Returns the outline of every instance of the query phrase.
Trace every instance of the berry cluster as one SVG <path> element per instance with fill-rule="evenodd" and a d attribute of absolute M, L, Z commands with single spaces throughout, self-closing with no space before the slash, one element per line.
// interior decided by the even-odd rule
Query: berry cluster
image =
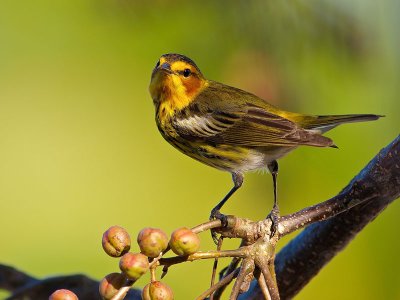
<path fill-rule="evenodd" d="M 123 228 L 119 226 L 112 226 L 103 234 L 102 245 L 105 252 L 112 257 L 120 257 L 119 266 L 121 273 L 112 273 L 104 277 L 100 284 L 99 290 L 103 299 L 122 299 L 126 293 L 128 288 L 143 275 L 150 270 L 151 282 L 143 288 L 142 295 L 142 300 L 170 300 L 174 298 L 172 290 L 164 283 L 155 279 L 155 270 L 158 265 L 159 259 L 170 249 L 179 256 L 187 256 L 193 254 L 199 249 L 200 243 L 198 235 L 191 230 L 185 227 L 177 229 L 172 233 L 170 238 L 161 229 L 153 228 L 145 228 L 138 233 L 137 242 L 140 249 L 140 253 L 130 252 L 131 244 L 131 240 L 127 231 Z"/>

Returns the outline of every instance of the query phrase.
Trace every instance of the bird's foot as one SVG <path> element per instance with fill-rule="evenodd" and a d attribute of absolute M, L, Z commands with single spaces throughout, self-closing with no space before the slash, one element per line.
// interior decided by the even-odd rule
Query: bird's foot
<path fill-rule="evenodd" d="M 279 207 L 276 205 L 275 204 L 269 215 L 268 214 L 268 218 L 270 218 L 272 222 L 271 229 L 271 233 L 270 237 L 272 238 L 275 234 L 277 231 L 279 222 L 280 214 Z"/>
<path fill-rule="evenodd" d="M 212 220 L 216 220 L 216 219 L 221 221 L 221 227 L 227 227 L 228 223 L 226 215 L 220 213 L 219 209 L 217 208 L 215 208 L 211 211 L 210 218 L 208 219 Z M 218 245 L 218 241 L 219 239 L 216 232 L 212 229 L 211 230 L 211 235 L 213 240 L 216 245 Z"/>
<path fill-rule="evenodd" d="M 212 220 L 216 220 L 216 219 L 221 221 L 221 227 L 226 227 L 228 225 L 227 216 L 223 214 L 220 213 L 219 209 L 215 208 L 211 211 L 210 218 L 208 219 Z"/>

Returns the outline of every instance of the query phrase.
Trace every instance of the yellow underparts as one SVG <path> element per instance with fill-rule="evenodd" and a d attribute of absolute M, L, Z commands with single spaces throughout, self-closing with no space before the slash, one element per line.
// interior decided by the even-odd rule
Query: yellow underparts
<path fill-rule="evenodd" d="M 251 154 L 249 149 L 242 147 L 233 146 L 229 145 L 220 145 L 216 147 L 208 145 L 202 145 L 198 148 L 202 150 L 196 158 L 204 163 L 225 171 L 230 170 L 228 171 L 241 170 L 243 166 L 246 170 L 247 167 L 254 168 L 253 163 L 253 158 Z"/>
<path fill-rule="evenodd" d="M 188 106 L 203 89 L 209 85 L 206 81 L 202 82 L 196 90 L 188 92 L 188 90 L 182 82 L 178 76 L 167 76 L 162 84 L 163 87 L 160 92 L 160 102 L 159 111 L 161 118 L 174 115 L 175 111 L 180 110 Z"/>

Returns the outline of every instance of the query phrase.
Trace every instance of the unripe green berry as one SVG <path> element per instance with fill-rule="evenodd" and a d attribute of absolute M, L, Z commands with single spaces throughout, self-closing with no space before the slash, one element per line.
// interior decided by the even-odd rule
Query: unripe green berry
<path fill-rule="evenodd" d="M 105 252 L 109 255 L 113 257 L 119 257 L 129 251 L 131 244 L 131 240 L 129 235 L 127 231 L 123 228 L 119 226 L 112 226 L 103 234 L 102 241 L 102 245 Z"/>
<path fill-rule="evenodd" d="M 101 281 L 99 285 L 99 292 L 103 300 L 108 300 L 113 298 L 125 283 L 126 282 L 126 278 L 123 274 L 119 273 L 111 273 L 104 277 Z"/>
<path fill-rule="evenodd" d="M 57 290 L 50 295 L 49 300 L 78 300 L 78 297 L 72 291 L 65 289 L 61 289 Z"/>
<path fill-rule="evenodd" d="M 180 256 L 186 256 L 195 253 L 199 249 L 200 245 L 200 240 L 197 234 L 196 234 L 191 230 L 185 227 L 176 229 L 171 235 L 171 238 L 169 242 L 169 245 L 174 253 Z"/>
<path fill-rule="evenodd" d="M 142 253 L 149 257 L 155 258 L 156 257 L 167 248 L 168 244 L 168 236 L 161 229 L 153 228 L 148 227 L 141 230 L 137 237 L 137 241 L 139 246 Z"/>
<path fill-rule="evenodd" d="M 174 298 L 173 293 L 170 287 L 163 283 L 159 281 L 153 281 L 145 286 L 142 291 L 142 300 L 173 300 Z"/>
<path fill-rule="evenodd" d="M 144 254 L 138 253 L 134 253 L 128 252 L 121 257 L 119 264 L 119 266 L 121 270 L 130 280 L 134 280 L 134 281 L 141 277 L 144 273 L 146 273 L 149 268 L 149 264 L 148 259 Z"/>

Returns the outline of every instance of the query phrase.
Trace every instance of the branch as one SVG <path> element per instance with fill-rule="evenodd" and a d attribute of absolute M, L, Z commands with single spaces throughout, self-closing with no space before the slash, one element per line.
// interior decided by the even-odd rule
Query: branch
<path fill-rule="evenodd" d="M 282 219 L 283 224 L 280 235 L 294 230 L 314 221 L 330 211 L 329 204 L 332 205 L 332 214 L 342 211 L 343 207 L 347 207 L 346 211 L 327 220 L 310 225 L 278 253 L 275 262 L 276 273 L 281 299 L 291 299 L 340 251 L 370 222 L 376 218 L 389 204 L 400 196 L 400 135 L 393 142 L 383 149 L 371 161 L 350 183 L 339 195 L 323 203 L 303 210 Z M 240 297 L 240 300 L 259 299 L 263 296 L 258 284 L 253 283 L 252 288 Z"/>
<path fill-rule="evenodd" d="M 22 288 L 22 287 L 27 285 L 31 285 L 37 282 L 38 281 L 37 279 L 22 272 L 12 267 L 0 264 L 0 289 L 3 289 L 12 292 Z"/>
<path fill-rule="evenodd" d="M 245 258 L 242 263 L 239 273 L 232 289 L 231 294 L 229 298 L 231 300 L 236 300 L 242 289 L 242 285 L 245 283 L 246 277 L 247 277 L 252 274 L 255 268 L 254 262 L 253 259 L 249 258 Z M 250 278 L 247 282 L 247 289 L 249 286 L 252 278 Z"/>
<path fill-rule="evenodd" d="M 211 250 L 206 252 L 196 252 L 190 255 L 186 256 L 177 256 L 165 258 L 161 258 L 159 261 L 159 265 L 170 266 L 176 264 L 185 262 L 205 259 L 220 258 L 228 257 L 229 258 L 235 257 L 242 258 L 246 257 L 248 254 L 248 250 L 246 247 L 242 247 L 234 250 L 227 250 L 215 251 Z"/>
<path fill-rule="evenodd" d="M 77 274 L 77 275 L 51 277 L 43 279 L 36 279 L 20 271 L 8 266 L 0 264 L 0 288 L 9 291 L 12 295 L 5 299 L 10 300 L 37 299 L 47 299 L 56 289 L 68 289 L 74 292 L 80 299 L 91 300 L 95 300 L 99 299 L 99 282 L 92 279 L 84 275 Z M 125 298 L 125 300 L 141 300 L 141 291 L 134 289 L 130 289 L 128 294 Z"/>
<path fill-rule="evenodd" d="M 259 267 L 264 278 L 266 287 L 268 292 L 269 298 L 271 298 L 271 300 L 279 300 L 280 298 L 279 292 L 277 287 L 276 282 L 272 276 L 268 265 L 267 262 L 260 261 L 256 261 L 257 267 Z M 261 289 L 261 295 L 263 295 L 266 293 Z"/>
<path fill-rule="evenodd" d="M 196 300 L 202 300 L 206 297 L 210 295 L 214 292 L 223 287 L 227 285 L 239 274 L 240 268 L 237 268 L 232 272 L 220 280 L 220 281 L 204 292 L 198 297 L 197 296 Z"/>

